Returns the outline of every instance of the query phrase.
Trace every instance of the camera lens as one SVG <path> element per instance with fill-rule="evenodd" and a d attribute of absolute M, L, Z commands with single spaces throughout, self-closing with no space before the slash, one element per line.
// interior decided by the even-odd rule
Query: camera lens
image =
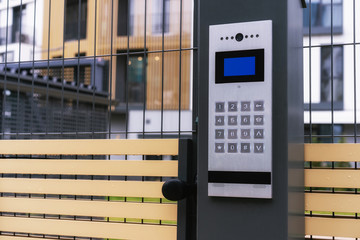
<path fill-rule="evenodd" d="M 236 41 L 240 42 L 241 41 L 242 41 L 244 37 L 242 33 L 238 33 L 235 37 Z"/>

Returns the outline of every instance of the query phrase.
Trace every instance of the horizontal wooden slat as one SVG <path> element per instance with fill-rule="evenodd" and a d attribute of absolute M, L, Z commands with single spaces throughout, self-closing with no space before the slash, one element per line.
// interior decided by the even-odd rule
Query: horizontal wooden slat
<path fill-rule="evenodd" d="M 305 235 L 330 236 L 340 237 L 359 238 L 360 236 L 360 219 L 347 219 L 333 218 L 311 217 L 305 217 Z"/>
<path fill-rule="evenodd" d="M 50 219 L 29 218 L 11 217 L 0 217 L 0 231 L 18 232 L 51 235 L 74 236 L 82 237 L 103 238 L 123 239 L 142 240 L 176 240 L 177 226 L 158 225 L 136 224 L 124 223 L 102 222 L 81 221 Z"/>
<path fill-rule="evenodd" d="M 319 211 L 340 212 L 344 212 L 355 213 L 360 212 L 360 195 L 350 194 L 344 194 L 322 193 L 305 193 L 305 210 L 312 211 Z"/>
<path fill-rule="evenodd" d="M 4 178 L 0 178 L 0 192 L 17 193 L 49 194 L 76 195 L 110 196 L 144 197 L 157 198 L 163 198 L 161 190 L 163 183 L 161 182 L 152 182 L 130 181 L 116 181 L 94 180 L 71 180 L 49 179 L 24 179 Z"/>
<path fill-rule="evenodd" d="M 0 240 L 39 240 L 39 238 L 23 237 L 17 236 L 19 237 L 15 236 L 10 236 L 4 235 L 0 235 Z M 53 239 L 47 238 L 41 238 L 41 240 L 55 240 L 52 238 Z"/>
<path fill-rule="evenodd" d="M 0 140 L 0 154 L 40 155 L 178 155 L 178 139 L 124 139 L 120 140 L 116 139 L 92 139 L 90 140 Z"/>
<path fill-rule="evenodd" d="M 309 161 L 318 162 L 322 161 L 347 162 L 355 162 L 360 161 L 360 144 L 353 144 L 349 143 L 343 144 L 321 144 L 315 143 L 317 144 L 305 144 L 304 150 L 305 152 L 305 161 Z"/>
<path fill-rule="evenodd" d="M 0 173 L 38 174 L 50 174 L 73 175 L 101 175 L 124 176 L 153 176 L 176 177 L 178 172 L 178 161 L 157 161 L 113 160 L 55 160 L 49 159 L 45 160 L 39 159 L 0 159 Z"/>
<path fill-rule="evenodd" d="M 355 170 L 323 169 L 305 169 L 305 187 L 324 187 L 345 188 L 360 188 L 360 170 Z"/>
<path fill-rule="evenodd" d="M 0 212 L 11 212 L 26 213 L 43 214 L 66 215 L 83 216 L 102 217 L 150 219 L 164 220 L 177 221 L 177 204 L 140 203 L 128 202 L 91 201 L 77 200 L 40 199 L 32 198 L 22 198 L 0 197 Z"/>

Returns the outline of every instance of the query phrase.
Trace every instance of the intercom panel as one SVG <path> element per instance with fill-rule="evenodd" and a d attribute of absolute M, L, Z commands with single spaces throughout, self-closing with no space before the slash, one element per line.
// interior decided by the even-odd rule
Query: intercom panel
<path fill-rule="evenodd" d="M 208 155 L 209 159 L 208 166 L 208 196 L 259 198 L 272 198 L 272 192 L 272 20 L 216 25 L 210 26 L 209 33 L 209 102 Z"/>

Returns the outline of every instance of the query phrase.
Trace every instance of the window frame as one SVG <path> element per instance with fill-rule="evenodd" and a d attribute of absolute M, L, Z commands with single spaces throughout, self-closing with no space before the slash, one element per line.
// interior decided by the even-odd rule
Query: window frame
<path fill-rule="evenodd" d="M 340 16 L 341 22 L 340 26 L 333 26 L 332 31 L 333 35 L 337 34 L 338 35 L 343 33 L 343 23 L 344 25 L 343 16 L 343 9 L 344 11 L 343 4 L 343 0 L 337 0 L 340 2 L 333 3 L 333 10 L 335 6 L 340 6 L 341 10 L 341 18 Z M 307 6 L 308 7 L 303 10 L 303 18 L 304 16 L 303 25 L 303 35 L 308 36 L 309 36 L 310 26 L 311 23 L 305 24 L 305 21 L 307 21 L 310 14 L 305 12 L 309 12 L 311 7 L 310 0 L 306 0 Z M 323 26 L 319 25 L 319 26 L 314 25 L 316 26 L 311 26 L 311 35 L 327 35 L 331 34 L 331 26 Z M 320 9 L 324 9 L 326 5 L 331 5 L 331 3 L 326 3 L 325 1 L 327 0 L 312 0 L 312 5 L 314 1 L 318 2 L 319 6 L 317 7 L 320 8 L 316 11 L 323 11 Z M 313 11 L 313 9 L 310 10 Z"/>

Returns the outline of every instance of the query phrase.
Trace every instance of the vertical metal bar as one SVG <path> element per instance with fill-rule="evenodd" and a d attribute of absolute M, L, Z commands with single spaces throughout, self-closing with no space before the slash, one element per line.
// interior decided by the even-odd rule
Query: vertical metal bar
<path fill-rule="evenodd" d="M 182 24 L 183 4 L 183 0 L 180 0 L 180 20 L 179 33 L 180 31 L 179 38 L 180 38 L 179 41 L 180 46 L 179 49 L 179 92 L 179 100 L 178 98 L 179 103 L 178 108 L 179 108 L 178 130 L 178 137 L 180 140 L 181 134 L 181 107 L 182 83 L 182 26 L 183 28 Z"/>
<path fill-rule="evenodd" d="M 334 55 L 333 51 L 334 47 L 333 42 L 333 0 L 331 0 L 331 75 L 330 73 L 331 79 L 331 120 L 332 132 L 331 130 L 332 136 L 332 143 L 334 143 L 334 86 L 333 79 L 334 81 L 333 73 L 334 65 L 333 67 L 334 62 L 333 59 Z M 332 188 L 332 193 L 335 193 L 335 188 Z M 332 169 L 334 169 L 334 162 L 332 162 Z M 335 212 L 332 212 L 332 216 L 335 217 Z M 331 239 L 335 239 L 334 235 Z"/>
<path fill-rule="evenodd" d="M 309 127 L 310 133 L 309 131 L 310 137 L 310 143 L 312 143 L 312 132 L 313 128 L 312 123 L 312 27 L 311 23 L 312 19 L 312 0 L 310 0 L 309 5 Z"/>
<path fill-rule="evenodd" d="M 354 76 L 354 142 L 357 143 L 357 94 L 356 73 L 357 75 L 356 66 L 356 2 L 357 1 L 353 0 L 353 50 Z M 355 169 L 358 169 L 357 162 L 355 162 L 354 165 Z M 358 213 L 355 213 L 355 219 L 358 219 Z M 355 188 L 355 194 L 358 194 L 358 190 L 359 189 Z M 356 240 L 358 239 L 357 237 Z"/>
<path fill-rule="evenodd" d="M 91 125 L 92 131 L 92 138 L 94 138 L 95 132 L 95 130 L 94 117 L 96 113 L 95 106 L 95 95 L 96 77 L 96 62 L 97 54 L 96 56 L 97 38 L 97 0 L 95 0 L 95 6 L 94 33 L 94 53 L 93 72 L 93 78 L 92 76 L 93 83 L 90 83 L 90 85 L 93 84 L 92 99 L 92 115 L 91 119 L 92 121 Z"/>
<path fill-rule="evenodd" d="M 19 57 L 18 66 L 18 71 L 17 88 L 17 119 L 16 123 L 19 124 L 20 119 L 19 114 L 20 116 L 20 108 L 19 110 L 20 102 L 20 84 L 21 66 L 21 46 L 22 42 L 20 39 L 19 44 L 19 50 L 18 59 Z M 23 4 L 23 0 L 21 0 L 20 3 L 20 28 L 19 33 L 20 31 L 20 37 L 22 34 L 22 18 Z M 19 130 L 17 130 L 16 135 L 17 140 L 19 137 Z"/>
<path fill-rule="evenodd" d="M 64 64 L 65 66 L 64 60 L 65 62 L 65 50 L 66 32 L 66 17 L 67 0 L 63 0 L 64 2 L 64 10 L 63 33 L 63 43 L 62 50 L 63 54 L 62 61 L 62 68 L 61 91 L 61 127 L 60 132 L 61 136 L 63 135 L 64 131 L 63 132 L 64 120 L 64 87 L 65 75 L 64 71 L 65 69 Z"/>
<path fill-rule="evenodd" d="M 357 93 L 356 74 L 357 74 L 356 67 L 356 2 L 357 1 L 353 0 L 353 54 L 354 78 L 354 142 L 357 143 Z M 357 163 L 358 162 L 355 162 L 355 168 Z"/>
<path fill-rule="evenodd" d="M 81 114 L 79 110 L 79 97 L 80 79 L 80 48 L 81 30 L 81 15 L 82 1 L 84 0 L 78 0 L 78 27 L 77 25 L 78 31 L 78 36 L 77 34 L 78 40 L 78 45 L 77 64 L 77 76 L 76 87 L 77 85 L 76 94 L 76 116 L 75 114 L 76 121 L 75 119 L 76 125 L 76 129 L 75 127 L 76 133 L 76 138 L 78 138 L 79 123 L 78 116 Z"/>
<path fill-rule="evenodd" d="M 147 100 L 146 102 L 147 92 L 147 62 L 148 58 L 147 53 L 147 40 L 146 42 L 147 36 L 146 32 L 147 28 L 147 0 L 144 0 L 144 53 L 143 60 L 144 58 L 143 65 L 143 72 L 142 70 L 144 85 L 143 83 L 144 88 L 143 97 L 143 110 L 142 129 L 142 137 L 144 140 L 145 136 L 145 130 L 146 106 Z M 142 159 L 143 160 L 145 160 L 145 156 L 143 154 Z M 142 181 L 145 181 L 145 179 L 143 175 L 142 177 Z M 144 222 L 142 218 L 141 221 L 142 224 Z M 142 202 L 144 202 L 144 198 L 142 198 Z"/>
<path fill-rule="evenodd" d="M 310 0 L 309 3 L 309 49 L 309 132 L 310 138 L 309 142 L 312 143 L 312 133 L 313 129 L 312 122 L 312 60 L 312 23 L 311 25 L 312 19 L 312 0 Z M 309 167 L 311 170 L 312 166 L 312 162 L 310 162 Z M 312 192 L 312 187 L 310 187 L 309 191 Z M 313 237 L 314 236 L 310 235 L 310 239 L 313 239 Z M 312 211 L 310 211 L 310 216 L 312 216 Z"/>
<path fill-rule="evenodd" d="M 48 118 L 49 94 L 49 90 L 50 72 L 50 40 L 51 22 L 51 0 L 49 0 L 49 14 L 48 25 L 49 23 L 48 30 L 48 43 L 47 60 L 47 77 L 46 94 L 46 110 L 45 108 L 46 116 L 46 135 L 47 137 L 48 131 Z"/>
<path fill-rule="evenodd" d="M 146 101 L 147 93 L 147 62 L 148 58 L 147 53 L 147 33 L 146 35 L 147 27 L 147 0 L 144 0 L 144 43 L 144 52 L 143 71 L 144 88 L 143 99 L 143 111 L 142 130 L 142 134 L 144 139 L 145 137 L 145 125 L 146 119 L 145 121 L 146 115 L 146 109 L 147 99 Z"/>
<path fill-rule="evenodd" d="M 109 131 L 109 138 L 111 138 L 111 116 L 112 106 L 111 102 L 112 98 L 112 90 L 113 64 L 113 24 L 114 0 L 111 0 L 111 35 L 110 54 L 110 75 L 109 92 L 110 90 L 109 99 L 109 119 L 108 117 L 109 125 L 108 124 Z"/>
<path fill-rule="evenodd" d="M 34 0 L 34 18 L 33 37 L 33 46 L 32 71 L 32 76 L 31 95 L 31 100 L 32 98 L 31 105 L 31 112 L 30 117 L 31 115 L 30 128 L 30 135 L 32 139 L 33 133 L 33 128 L 34 108 L 35 108 L 34 101 L 34 90 L 35 72 L 35 49 L 36 31 L 36 12 L 37 0 Z"/>
<path fill-rule="evenodd" d="M 6 97 L 7 79 L 7 69 L 8 51 L 8 32 L 9 14 L 9 0 L 7 0 L 7 8 L 6 31 L 5 50 L 5 62 L 4 66 L 5 66 L 4 70 L 5 70 L 4 76 L 4 80 L 3 99 L 3 103 L 2 122 L 2 130 L 3 140 L 5 137 L 5 130 L 4 126 L 5 120 L 5 115 L 6 101 Z"/>
<path fill-rule="evenodd" d="M 199 102 L 198 96 L 199 96 L 198 92 L 199 86 L 198 88 L 199 83 L 198 79 L 200 79 L 199 71 L 198 70 L 198 66 L 200 61 L 200 57 L 199 53 L 198 48 L 200 45 L 200 32 L 197 30 L 200 29 L 200 18 L 199 9 L 200 0 L 193 0 L 193 8 L 194 6 L 193 15 L 194 13 L 193 20 L 194 18 L 193 27 L 193 43 L 192 43 L 195 50 L 193 50 L 193 84 L 192 82 L 193 91 L 192 96 L 193 100 L 192 107 L 193 111 L 192 116 L 193 121 L 192 128 L 192 132 L 195 134 L 192 134 L 193 144 L 194 148 L 194 155 L 196 156 L 197 143 L 198 111 L 198 100 Z"/>
<path fill-rule="evenodd" d="M 129 78 L 129 61 L 130 55 L 129 57 L 130 51 L 130 16 L 131 8 L 130 3 L 131 5 L 131 0 L 127 0 L 127 23 L 126 21 L 127 27 L 127 41 L 126 58 L 126 62 L 125 81 L 125 99 L 126 103 L 125 120 L 125 137 L 127 140 L 129 131 L 128 127 L 129 123 L 129 97 L 128 90 L 129 84 L 128 86 Z M 125 160 L 128 160 L 128 156 L 126 154 L 125 156 Z M 123 201 L 127 202 L 127 197 L 125 197 Z M 128 181 L 127 176 L 125 176 L 125 181 Z M 124 222 L 128 222 L 126 218 L 124 218 Z"/>
<path fill-rule="evenodd" d="M 333 74 L 333 63 L 334 65 L 333 58 L 333 51 L 334 47 L 333 42 L 333 0 L 331 0 L 331 71 L 330 75 L 331 81 L 331 124 L 332 132 L 331 130 L 332 141 L 334 144 L 334 86 L 333 79 L 334 81 Z"/>
<path fill-rule="evenodd" d="M 130 12 L 130 0 L 127 0 L 127 23 L 127 41 L 126 58 L 126 62 L 125 81 L 125 100 L 126 104 L 125 109 L 126 107 L 125 114 L 125 136 L 126 140 L 128 138 L 128 134 L 129 116 L 129 96 L 128 91 L 129 83 L 128 85 L 129 79 L 129 61 L 130 35 L 129 26 L 130 16 L 129 18 Z M 125 156 L 126 161 L 127 160 L 127 156 Z M 125 200 L 126 202 L 126 197 Z"/>
<path fill-rule="evenodd" d="M 164 112 L 164 66 L 165 56 L 164 51 L 165 45 L 164 47 L 165 41 L 164 37 L 165 31 L 165 1 L 167 0 L 162 0 L 162 66 L 161 87 L 161 129 L 160 127 L 161 138 L 163 138 L 163 130 Z"/>

